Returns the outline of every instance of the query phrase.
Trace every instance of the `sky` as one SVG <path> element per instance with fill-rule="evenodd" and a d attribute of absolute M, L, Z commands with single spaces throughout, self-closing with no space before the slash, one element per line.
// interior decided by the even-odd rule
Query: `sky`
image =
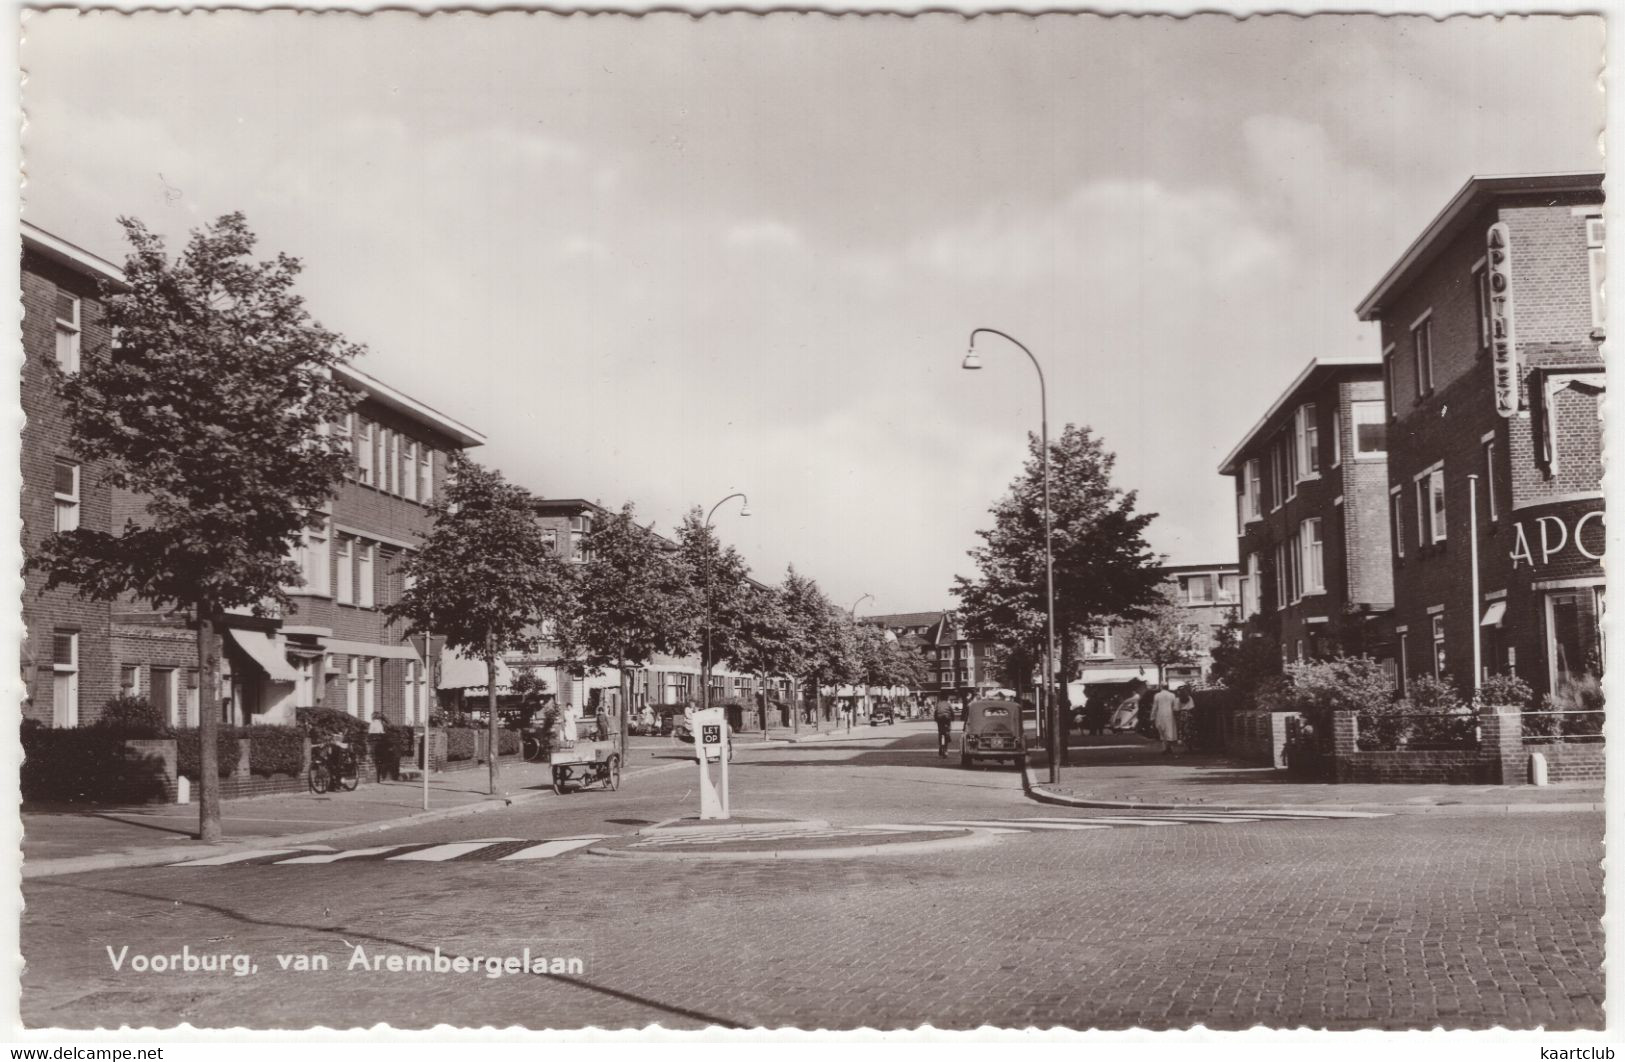
<path fill-rule="evenodd" d="M 316 318 L 369 349 L 359 366 L 487 435 L 476 456 L 539 495 L 636 503 L 640 515 L 668 531 L 688 508 L 746 491 L 751 516 L 725 505 L 715 521 L 765 582 L 796 565 L 844 607 L 867 593 L 863 613 L 951 608 L 949 588 L 1020 465 L 1040 415 L 1037 376 L 1019 349 L 984 337 L 980 374 L 959 369 L 971 329 L 992 326 L 1019 338 L 1043 363 L 1052 435 L 1068 423 L 1090 424 L 1117 456 L 1115 481 L 1156 517 L 1147 537 L 1172 564 L 1235 561 L 1233 485 L 1216 466 L 1310 358 L 1377 355 L 1373 334 L 1352 308 L 1470 175 L 1601 168 L 1603 27 L 1601 18 L 1158 17 L 623 16 L 216 13 L 128 15 L 50 11 L 24 14 L 24 218 L 105 257 L 123 261 L 119 215 L 136 216 L 178 248 L 191 228 L 241 209 L 267 252 L 303 258 L 302 292 Z"/>

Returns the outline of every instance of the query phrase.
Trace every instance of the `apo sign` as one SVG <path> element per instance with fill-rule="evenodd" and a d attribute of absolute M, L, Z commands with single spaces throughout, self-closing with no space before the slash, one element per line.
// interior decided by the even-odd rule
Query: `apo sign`
<path fill-rule="evenodd" d="M 1518 410 L 1518 371 L 1511 294 L 1511 267 L 1510 232 L 1506 223 L 1498 222 L 1487 229 L 1486 276 L 1488 283 L 1490 342 L 1495 410 L 1502 418 L 1511 418 Z"/>
<path fill-rule="evenodd" d="M 1531 521 L 1518 521 L 1514 526 L 1515 540 L 1510 556 L 1515 572 L 1523 563 L 1535 569 L 1543 566 L 1570 544 L 1587 559 L 1600 560 L 1603 555 L 1600 538 L 1601 526 L 1605 524 L 1605 512 L 1601 508 L 1573 518 L 1551 515 L 1540 516 Z M 1584 537 L 1587 525 L 1593 521 L 1599 524 L 1597 544 L 1600 551 L 1595 553 L 1588 549 Z M 1533 531 L 1526 529 L 1526 522 L 1534 525 Z M 1531 544 L 1538 540 L 1538 552 Z"/>

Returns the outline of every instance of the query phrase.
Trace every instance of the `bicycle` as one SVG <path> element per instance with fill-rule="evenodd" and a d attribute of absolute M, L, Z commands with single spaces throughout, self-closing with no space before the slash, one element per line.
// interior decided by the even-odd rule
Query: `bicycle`
<path fill-rule="evenodd" d="M 329 740 L 314 750 L 308 774 L 309 789 L 318 795 L 337 790 L 353 791 L 359 786 L 359 760 L 352 748 Z"/>

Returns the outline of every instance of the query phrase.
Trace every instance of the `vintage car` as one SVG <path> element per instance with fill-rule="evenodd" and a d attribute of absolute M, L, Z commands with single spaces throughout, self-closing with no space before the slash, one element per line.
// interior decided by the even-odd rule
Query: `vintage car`
<path fill-rule="evenodd" d="M 961 741 L 961 767 L 970 767 L 975 760 L 1008 760 L 1019 766 L 1025 755 L 1025 742 L 1021 722 L 1021 705 L 1017 700 L 979 699 L 971 702 L 966 709 Z"/>
<path fill-rule="evenodd" d="M 870 715 L 869 722 L 871 726 L 886 725 L 894 725 L 896 720 L 893 709 L 888 706 L 875 706 Z"/>

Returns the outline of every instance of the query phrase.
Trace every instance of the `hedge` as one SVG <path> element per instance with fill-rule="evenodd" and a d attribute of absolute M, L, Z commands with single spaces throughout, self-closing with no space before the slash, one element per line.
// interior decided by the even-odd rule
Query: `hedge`
<path fill-rule="evenodd" d="M 521 752 L 522 742 L 520 733 L 512 730 L 503 729 L 498 731 L 498 755 L 516 755 Z"/>
<path fill-rule="evenodd" d="M 250 774 L 263 777 L 278 774 L 297 778 L 304 769 L 303 757 L 305 734 L 302 728 L 293 726 L 258 724 L 243 729 L 238 733 L 250 739 Z"/>
<path fill-rule="evenodd" d="M 105 728 L 52 728 L 28 720 L 21 726 L 20 737 L 25 759 L 20 768 L 20 792 L 25 801 L 143 802 L 166 794 L 161 768 L 131 760 L 126 753 L 124 735 Z"/>
<path fill-rule="evenodd" d="M 446 733 L 446 760 L 451 761 L 473 760 L 475 753 L 475 731 L 467 728 L 447 728 Z"/>
<path fill-rule="evenodd" d="M 174 730 L 172 736 L 176 743 L 177 769 L 179 774 L 195 781 L 200 777 L 200 750 L 199 731 L 195 728 Z M 236 728 L 221 725 L 217 731 L 217 775 L 222 778 L 233 776 L 239 757 L 238 738 L 245 735 Z"/>

